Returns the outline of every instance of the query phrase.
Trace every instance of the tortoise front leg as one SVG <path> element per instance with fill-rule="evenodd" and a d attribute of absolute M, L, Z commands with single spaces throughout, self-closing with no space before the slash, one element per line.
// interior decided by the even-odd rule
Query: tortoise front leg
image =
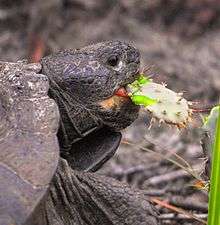
<path fill-rule="evenodd" d="M 52 181 L 49 191 L 49 195 L 42 206 L 45 224 L 50 225 L 120 225 L 155 225 L 159 224 L 156 211 L 147 200 L 143 192 L 139 190 L 132 189 L 127 185 L 110 178 L 109 178 L 92 173 L 77 171 L 72 170 L 65 159 L 60 159 L 59 165 L 56 173 Z M 35 225 L 44 225 L 42 223 L 35 223 Z"/>

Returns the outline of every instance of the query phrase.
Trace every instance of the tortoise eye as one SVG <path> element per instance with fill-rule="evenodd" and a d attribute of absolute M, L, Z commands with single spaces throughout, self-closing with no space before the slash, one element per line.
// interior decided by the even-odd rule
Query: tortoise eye
<path fill-rule="evenodd" d="M 119 57 L 115 55 L 113 55 L 109 57 L 107 61 L 107 62 L 109 65 L 114 67 L 117 66 L 117 65 L 119 61 Z"/>

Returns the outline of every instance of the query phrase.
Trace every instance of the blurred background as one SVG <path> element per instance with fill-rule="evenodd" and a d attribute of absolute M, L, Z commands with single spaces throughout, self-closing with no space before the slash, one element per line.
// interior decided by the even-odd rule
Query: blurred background
<path fill-rule="evenodd" d="M 200 109 L 209 109 L 219 101 L 220 85 L 220 0 L 214 0 L 82 0 L 0 0 L 0 61 L 15 61 L 27 58 L 30 62 L 37 62 L 43 56 L 62 49 L 71 48 L 79 48 L 85 45 L 105 40 L 122 40 L 130 42 L 140 50 L 142 55 L 142 67 L 146 66 L 150 69 L 145 74 L 152 76 L 156 82 L 166 82 L 172 90 L 184 92 L 184 97 L 194 102 L 194 107 Z M 145 190 L 147 198 L 157 198 L 175 206 L 196 214 L 198 218 L 206 220 L 207 210 L 207 193 L 204 189 L 204 182 L 208 180 L 207 173 L 204 169 L 206 155 L 200 145 L 201 131 L 196 127 L 201 126 L 201 116 L 196 112 L 193 122 L 188 129 L 180 130 L 156 123 L 148 130 L 150 116 L 143 114 L 132 126 L 125 130 L 123 142 L 118 152 L 99 172 L 130 184 L 131 186 Z M 161 220 L 163 224 L 203 224 L 203 222 L 185 217 L 183 213 L 178 213 L 158 204 L 155 205 L 161 211 Z M 185 169 L 181 168 L 176 163 L 185 159 Z M 189 166 L 194 168 L 193 174 L 186 173 Z M 175 160 L 174 164 L 169 159 Z"/>

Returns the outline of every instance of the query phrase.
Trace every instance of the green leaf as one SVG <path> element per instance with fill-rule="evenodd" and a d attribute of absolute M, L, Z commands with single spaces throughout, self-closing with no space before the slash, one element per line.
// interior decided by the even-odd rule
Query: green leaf
<path fill-rule="evenodd" d="M 132 95 L 131 98 L 132 102 L 137 105 L 141 105 L 146 106 L 152 105 L 158 102 L 157 101 L 157 100 L 150 98 L 146 96 L 140 95 Z"/>
<path fill-rule="evenodd" d="M 137 80 L 140 85 L 147 84 L 145 83 L 151 82 L 151 80 L 143 74 L 140 74 L 139 78 Z"/>
<path fill-rule="evenodd" d="M 218 109 L 218 115 L 216 124 L 215 139 L 213 147 L 212 167 L 211 174 L 210 190 L 209 197 L 208 217 L 208 225 L 219 225 L 220 223 L 220 191 L 219 193 L 220 187 L 220 106 Z"/>
<path fill-rule="evenodd" d="M 127 86 L 129 89 L 129 96 L 137 95 L 141 95 L 141 88 L 145 85 L 143 84 L 147 84 L 147 83 L 151 82 L 151 79 L 150 79 L 143 74 L 140 74 L 140 75 L 137 80 L 136 80 L 132 83 Z"/>
<path fill-rule="evenodd" d="M 218 116 L 218 112 L 220 108 L 220 106 L 216 106 L 214 107 L 213 107 L 210 113 L 207 117 L 204 118 L 204 121 L 203 125 L 206 126 L 210 126 L 210 124 L 213 124 L 213 120 L 215 124 L 216 121 Z"/>
<path fill-rule="evenodd" d="M 216 126 L 218 115 L 218 111 L 219 113 L 220 106 L 217 106 L 213 108 L 212 109 L 209 115 L 204 118 L 204 120 L 202 128 L 206 133 L 208 131 L 210 138 L 211 142 L 214 143 L 215 135 Z"/>

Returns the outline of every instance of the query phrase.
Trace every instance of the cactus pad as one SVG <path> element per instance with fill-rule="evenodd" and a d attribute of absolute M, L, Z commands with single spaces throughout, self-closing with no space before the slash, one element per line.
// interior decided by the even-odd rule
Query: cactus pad
<path fill-rule="evenodd" d="M 136 81 L 132 84 L 128 85 L 128 91 L 131 99 L 135 104 L 142 105 L 152 114 L 153 118 L 157 119 L 161 122 L 165 122 L 171 124 L 177 125 L 180 129 L 187 125 L 191 118 L 192 111 L 189 107 L 189 104 L 187 100 L 183 98 L 181 93 L 177 93 L 165 87 L 165 85 L 152 82 L 148 80 L 145 84 L 141 84 Z"/>

